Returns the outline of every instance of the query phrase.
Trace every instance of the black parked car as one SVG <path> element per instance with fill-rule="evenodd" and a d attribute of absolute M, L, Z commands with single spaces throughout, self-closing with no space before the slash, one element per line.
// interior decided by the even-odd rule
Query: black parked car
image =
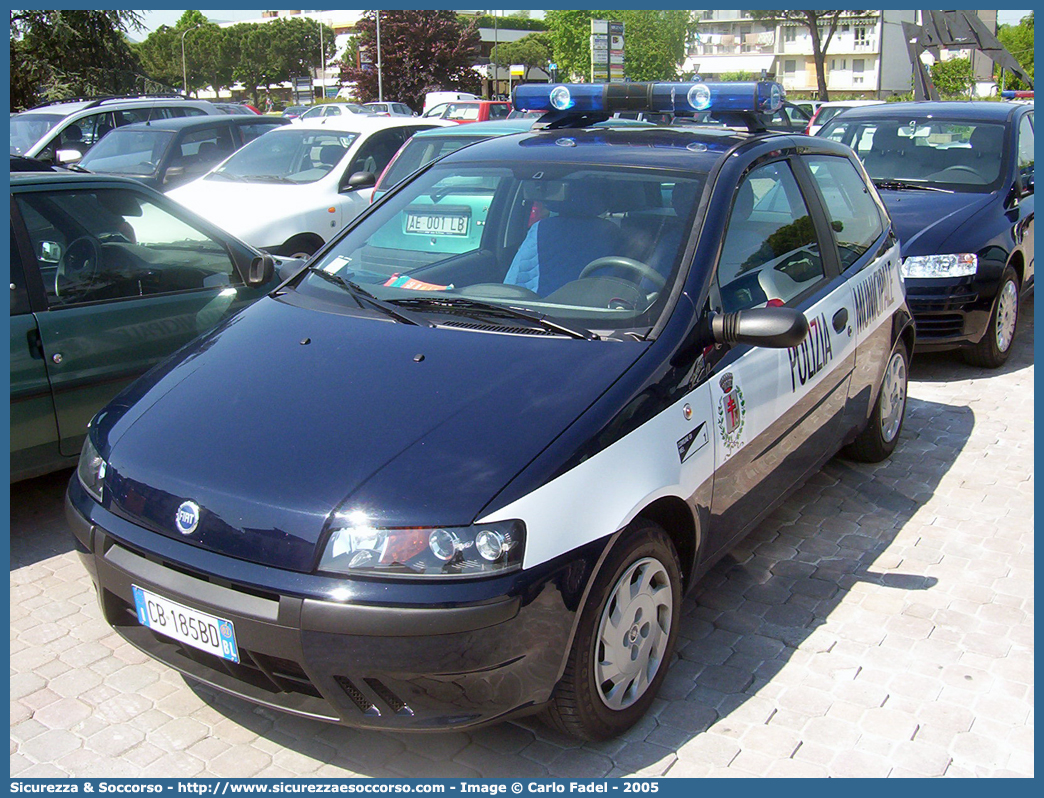
<path fill-rule="evenodd" d="M 1020 299 L 1034 284 L 1033 226 L 1034 212 L 1034 115 L 1032 106 L 1000 102 L 924 102 L 887 104 L 852 108 L 823 127 L 817 135 L 848 144 L 859 154 L 891 214 L 901 240 L 908 301 L 916 319 L 918 351 L 959 348 L 969 364 L 994 368 L 1006 362 L 1015 333 Z"/>
<path fill-rule="evenodd" d="M 171 119 L 125 126 L 112 131 L 85 156 L 78 166 L 89 172 L 132 177 L 158 190 L 165 191 L 201 176 L 242 146 L 270 130 L 288 124 L 288 120 L 277 117 L 262 117 L 250 114 Z"/>

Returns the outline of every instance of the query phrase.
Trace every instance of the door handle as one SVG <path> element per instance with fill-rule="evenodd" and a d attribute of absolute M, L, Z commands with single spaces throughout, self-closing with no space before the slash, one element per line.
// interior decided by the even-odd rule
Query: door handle
<path fill-rule="evenodd" d="M 840 334 L 846 327 L 848 320 L 848 313 L 847 308 L 840 308 L 834 315 L 832 319 L 833 329 Z"/>
<path fill-rule="evenodd" d="M 30 357 L 34 359 L 42 360 L 44 356 L 40 335 L 37 329 L 33 329 L 27 332 L 27 341 Z"/>

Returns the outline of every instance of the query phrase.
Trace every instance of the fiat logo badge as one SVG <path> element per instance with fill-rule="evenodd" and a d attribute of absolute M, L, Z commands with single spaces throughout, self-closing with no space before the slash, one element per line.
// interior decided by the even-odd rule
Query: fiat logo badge
<path fill-rule="evenodd" d="M 177 528 L 182 534 L 187 535 L 192 534 L 197 528 L 200 516 L 200 509 L 198 505 L 191 501 L 185 501 L 179 506 L 175 515 L 175 523 Z"/>

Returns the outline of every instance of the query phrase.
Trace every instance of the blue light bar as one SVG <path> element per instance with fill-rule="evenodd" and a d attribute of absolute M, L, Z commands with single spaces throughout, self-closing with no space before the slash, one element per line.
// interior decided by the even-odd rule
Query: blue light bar
<path fill-rule="evenodd" d="M 773 113 L 780 108 L 784 97 L 783 86 L 771 81 L 751 82 L 623 83 L 589 84 L 523 84 L 514 89 L 512 102 L 516 109 L 583 114 L 634 111 L 695 113 L 708 110 L 726 112 Z"/>

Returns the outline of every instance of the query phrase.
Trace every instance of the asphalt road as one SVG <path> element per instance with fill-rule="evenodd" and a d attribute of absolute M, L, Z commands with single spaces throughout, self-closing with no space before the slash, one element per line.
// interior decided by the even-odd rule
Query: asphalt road
<path fill-rule="evenodd" d="M 21 776 L 595 776 L 1030 776 L 1034 775 L 1033 644 L 1033 299 L 1024 306 L 1016 348 L 1007 366 L 995 372 L 979 371 L 947 355 L 919 356 L 912 365 L 908 413 L 899 448 L 889 462 L 871 467 L 836 459 L 814 476 L 704 579 L 685 603 L 678 654 L 651 713 L 622 739 L 580 746 L 529 718 L 476 732 L 421 735 L 363 732 L 285 716 L 198 686 L 128 646 L 101 621 L 89 579 L 71 549 L 61 506 L 69 471 L 12 486 L 11 549 L 11 776 Z"/>

